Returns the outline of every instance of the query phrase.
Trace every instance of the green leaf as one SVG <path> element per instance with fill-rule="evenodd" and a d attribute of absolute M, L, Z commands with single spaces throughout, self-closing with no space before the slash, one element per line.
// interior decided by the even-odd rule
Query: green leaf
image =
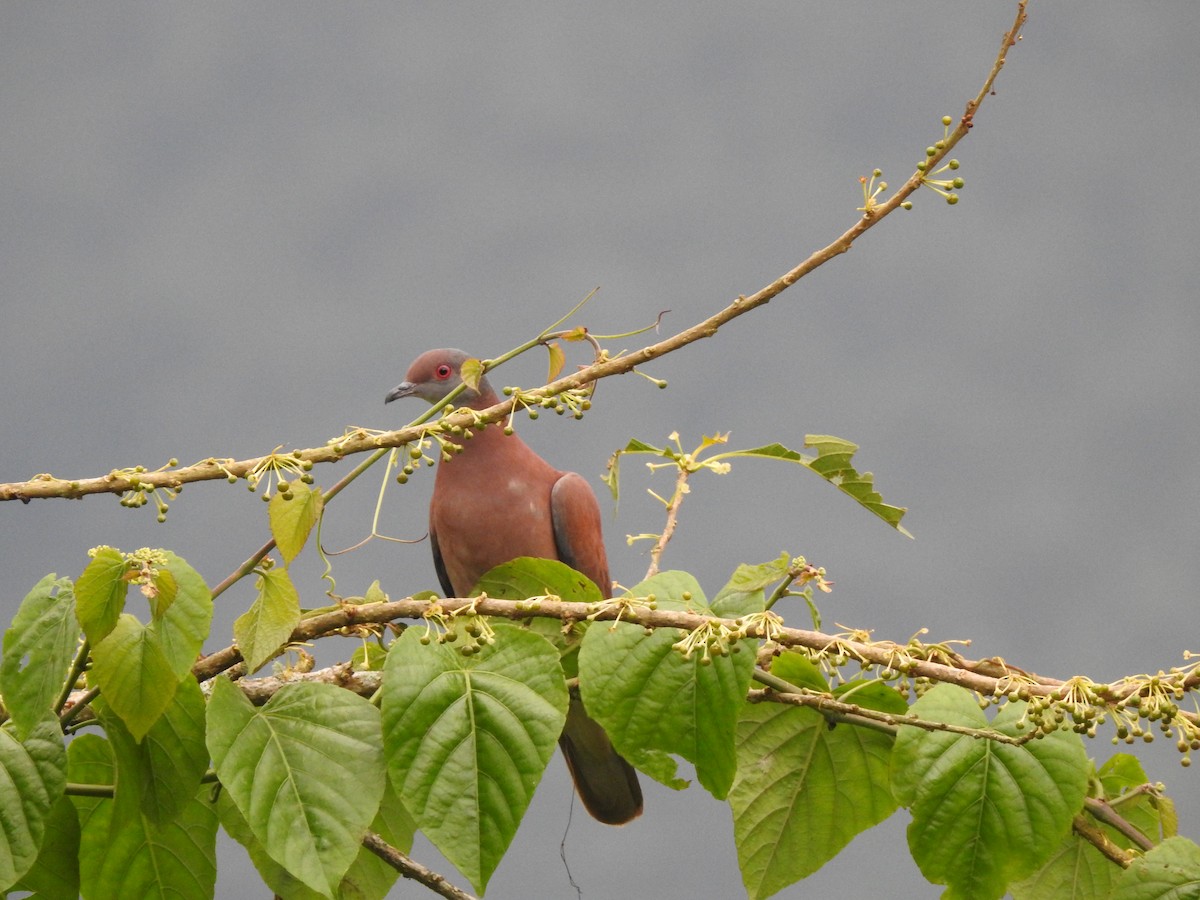
<path fill-rule="evenodd" d="M 636 439 L 631 439 L 625 447 L 617 450 L 612 453 L 607 463 L 606 472 L 602 479 L 609 488 L 615 505 L 619 499 L 619 477 L 620 459 L 622 455 L 632 453 L 648 453 L 657 455 L 668 456 L 673 452 L 668 449 L 659 448 Z"/>
<path fill-rule="evenodd" d="M 0 728 L 0 891 L 6 891 L 29 872 L 37 860 L 52 808 L 62 795 L 66 781 L 66 754 L 57 718 L 46 711 L 41 721 L 30 728 L 26 738 L 20 741 L 8 727 Z"/>
<path fill-rule="evenodd" d="M 130 568 L 121 552 L 111 547 L 100 547 L 95 552 L 90 562 L 76 581 L 75 588 L 77 618 L 91 645 L 95 646 L 111 631 L 123 609 L 128 587 L 125 577 Z"/>
<path fill-rule="evenodd" d="M 495 567 L 482 576 L 472 593 L 484 592 L 490 597 L 504 599 L 521 600 L 536 596 L 555 595 L 566 601 L 591 603 L 600 602 L 603 598 L 599 589 L 590 579 L 560 561 L 530 557 L 520 557 Z"/>
<path fill-rule="evenodd" d="M 854 704 L 861 707 L 894 715 L 906 715 L 909 711 L 908 703 L 898 691 L 888 683 L 880 679 L 870 678 L 857 678 L 839 685 L 833 694 L 842 702 Z"/>
<path fill-rule="evenodd" d="M 1013 900 L 1056 900 L 1063 897 L 1110 897 L 1121 879 L 1124 870 L 1116 866 L 1093 845 L 1072 830 L 1068 833 L 1045 865 L 1031 877 L 1009 886 Z M 1136 757 L 1126 754 L 1115 754 L 1091 778 L 1100 799 L 1109 802 L 1123 818 L 1153 840 L 1160 841 L 1174 833 L 1173 805 L 1169 799 L 1140 789 L 1147 784 L 1147 777 Z M 1092 816 L 1086 807 L 1083 813 L 1115 846 L 1140 853 L 1128 836 Z"/>
<path fill-rule="evenodd" d="M 163 649 L 159 635 L 150 627 L 144 626 L 131 614 L 121 614 L 116 624 L 105 638 L 93 647 L 89 682 L 99 686 L 112 709 L 125 723 L 135 740 L 140 741 L 171 703 L 181 679 L 174 671 Z"/>
<path fill-rule="evenodd" d="M 711 605 L 716 615 L 732 618 L 762 611 L 765 607 L 764 589 L 786 577 L 791 561 L 789 554 L 782 553 L 780 557 L 772 561 L 756 565 L 740 564 L 726 585 L 718 592 Z"/>
<path fill-rule="evenodd" d="M 921 871 L 931 882 L 950 885 L 944 897 L 982 900 L 1001 897 L 1010 882 L 1026 877 L 1041 867 L 1055 851 L 1082 805 L 1087 785 L 1088 761 L 1079 735 L 1060 730 L 1018 746 L 945 732 L 929 732 L 913 726 L 901 726 L 892 760 L 893 789 L 899 801 L 910 809 L 913 819 L 907 831 L 910 850 Z M 980 729 L 990 726 L 971 692 L 945 683 L 928 691 L 911 709 L 922 718 Z M 1009 702 L 990 725 L 992 729 L 1015 737 L 1023 733 L 1018 723 L 1025 704 Z"/>
<path fill-rule="evenodd" d="M 776 443 L 748 450 L 731 451 L 719 454 L 711 459 L 722 459 L 736 457 L 751 457 L 795 462 L 817 473 L 902 534 L 913 537 L 900 523 L 908 509 L 883 503 L 881 495 L 874 489 L 872 473 L 858 473 L 850 462 L 859 448 L 851 442 L 829 435 L 806 435 L 804 447 L 817 449 L 817 456 L 805 455 Z"/>
<path fill-rule="evenodd" d="M 16 883 L 14 889 L 32 892 L 31 900 L 77 900 L 80 891 L 79 864 L 80 830 L 75 808 L 68 797 L 63 794 L 52 806 L 45 823 L 45 830 L 38 857 L 33 867 Z"/>
<path fill-rule="evenodd" d="M 1200 847 L 1186 838 L 1172 837 L 1134 861 L 1121 876 L 1118 889 L 1112 896 L 1113 900 L 1194 900 L 1200 896 Z"/>
<path fill-rule="evenodd" d="M 268 854 L 304 884 L 325 896 L 332 896 L 358 852 L 363 835 L 379 807 L 385 781 L 378 712 L 369 702 L 350 692 L 328 684 L 296 683 L 283 686 L 262 709 L 255 709 L 236 686 L 222 676 L 214 680 L 207 716 L 208 745 L 218 777 Z"/>
<path fill-rule="evenodd" d="M 177 681 L 189 673 L 209 633 L 213 611 L 211 592 L 200 575 L 184 560 L 170 551 L 161 551 L 166 560 L 165 568 L 174 584 L 175 593 L 173 601 L 160 619 L 153 620 L 149 627 L 158 637 L 160 646 L 174 673 Z"/>
<path fill-rule="evenodd" d="M 56 579 L 52 573 L 41 579 L 24 599 L 3 639 L 3 654 L 0 660 L 0 692 L 20 736 L 24 737 L 52 709 L 62 690 L 78 641 L 74 597 L 70 580 L 66 578 Z"/>
<path fill-rule="evenodd" d="M 151 727 L 142 741 L 136 742 L 123 723 L 101 700 L 96 702 L 101 720 L 110 739 L 117 762 L 120 790 L 135 795 L 140 812 L 150 822 L 164 824 L 170 821 L 195 797 L 207 768 L 209 756 L 205 742 L 205 704 L 202 692 L 193 676 L 183 678 L 167 710 Z"/>
<path fill-rule="evenodd" d="M 559 561 L 529 557 L 520 557 L 500 565 L 484 574 L 473 590 L 473 595 L 481 592 L 498 599 L 523 600 L 533 597 L 553 595 L 567 602 L 598 603 L 604 599 L 599 589 L 588 577 Z M 564 623 L 556 619 L 544 617 L 532 617 L 527 623 L 528 629 L 544 637 L 558 648 L 565 673 L 568 678 L 577 677 L 577 654 L 580 640 L 589 623 L 574 623 L 568 632 L 563 631 Z"/>
<path fill-rule="evenodd" d="M 737 731 L 738 775 L 728 796 L 734 819 L 734 834 L 743 881 L 750 899 L 766 898 L 817 870 L 849 843 L 855 835 L 891 816 L 897 805 L 890 790 L 889 763 L 893 737 L 877 731 L 842 724 L 831 729 L 825 718 L 814 710 L 772 703 L 744 704 Z"/>
<path fill-rule="evenodd" d="M 1109 759 L 1097 773 L 1103 789 L 1103 796 L 1122 816 L 1150 839 L 1158 843 L 1176 834 L 1178 822 L 1173 801 L 1156 790 L 1142 790 L 1150 781 L 1137 758 L 1127 753 L 1118 753 Z M 1113 830 L 1109 836 L 1123 848 L 1133 849 L 1130 841 Z"/>
<path fill-rule="evenodd" d="M 687 660 L 673 645 L 681 639 L 675 629 L 656 629 L 648 636 L 640 625 L 599 623 L 585 634 L 579 655 L 580 689 L 588 713 L 603 726 L 619 753 L 633 763 L 642 749 L 655 749 L 678 754 L 695 765 L 699 782 L 718 799 L 725 799 L 736 771 L 735 744 L 736 725 L 754 666 L 754 642 L 729 655 L 709 655 L 699 648 Z M 628 595 L 639 597 L 654 593 L 659 610 L 677 610 L 712 615 L 698 582 L 688 573 L 669 570 L 631 588 Z"/>
<path fill-rule="evenodd" d="M 259 593 L 251 607 L 236 620 L 233 627 L 234 638 L 249 673 L 253 673 L 274 656 L 289 639 L 301 619 L 299 597 L 286 568 L 272 568 L 260 573 L 255 584 Z"/>
<path fill-rule="evenodd" d="M 449 643 L 421 643 L 425 629 L 411 626 L 389 649 L 382 689 L 384 739 L 391 781 L 421 830 L 481 893 L 508 847 L 556 745 L 565 721 L 568 697 L 557 650 L 543 638 L 513 625 L 495 624 L 495 641 L 468 657 Z"/>
<path fill-rule="evenodd" d="M 817 666 L 805 655 L 793 650 L 785 650 L 772 660 L 770 668 L 771 673 L 797 687 L 806 688 L 821 692 L 828 692 L 830 689 L 828 681 Z"/>
<path fill-rule="evenodd" d="M 81 832 L 79 857 L 82 893 L 85 900 L 125 900 L 132 897 L 168 900 L 209 900 L 213 897 L 216 875 L 216 843 L 217 821 L 210 788 L 204 786 L 169 823 L 154 823 L 141 814 L 134 794 L 118 792 L 116 798 L 71 797 L 79 816 Z M 68 751 L 71 781 L 83 784 L 114 785 L 115 769 L 111 745 L 97 734 L 83 734 L 72 741 Z"/>
<path fill-rule="evenodd" d="M 290 564 L 300 553 L 313 527 L 320 517 L 323 507 L 323 494 L 319 489 L 314 490 L 305 482 L 298 480 L 291 485 L 289 498 L 278 492 L 272 496 L 268 506 L 269 522 L 272 535 L 286 564 Z"/>

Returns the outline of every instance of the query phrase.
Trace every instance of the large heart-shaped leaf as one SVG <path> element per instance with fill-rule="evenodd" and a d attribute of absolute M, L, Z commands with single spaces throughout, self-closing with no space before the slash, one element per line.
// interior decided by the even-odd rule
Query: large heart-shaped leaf
<path fill-rule="evenodd" d="M 283 686 L 261 710 L 252 706 L 239 689 L 224 677 L 215 679 L 208 709 L 208 745 L 218 776 L 266 852 L 296 878 L 324 896 L 332 896 L 359 851 L 360 843 L 379 806 L 385 778 L 380 736 L 379 712 L 368 701 L 348 691 L 328 684 L 296 683 Z"/>
<path fill-rule="evenodd" d="M 773 703 L 745 704 L 738 725 L 738 775 L 728 796 L 734 819 L 734 833 L 744 885 L 751 900 L 767 897 L 819 869 L 860 832 L 888 818 L 898 805 L 891 794 L 889 766 L 893 737 L 876 731 L 844 724 L 831 729 L 824 716 L 814 710 Z"/>
<path fill-rule="evenodd" d="M 569 698 L 556 649 L 542 637 L 503 622 L 495 625 L 495 642 L 467 656 L 453 644 L 421 641 L 426 629 L 411 626 L 389 649 L 382 689 L 382 710 L 390 779 L 421 830 L 481 893 L 508 847 L 563 728 Z"/>
<path fill-rule="evenodd" d="M 619 753 L 636 764 L 645 749 L 677 753 L 694 764 L 701 784 L 720 800 L 726 797 L 736 772 L 735 737 L 738 716 L 742 708 L 754 665 L 753 641 L 739 651 L 718 655 L 698 646 L 688 659 L 675 645 L 681 640 L 675 629 L 657 629 L 648 636 L 640 625 L 594 623 L 583 639 L 579 657 L 580 689 L 588 713 L 603 726 Z M 698 583 L 688 573 L 668 571 L 632 587 L 628 593 L 636 598 L 654 594 L 658 608 L 712 615 Z"/>
<path fill-rule="evenodd" d="M 928 880 L 949 885 L 945 896 L 985 900 L 1003 895 L 1009 883 L 1033 873 L 1050 858 L 1082 806 L 1090 767 L 1079 735 L 1060 730 L 1018 746 L 971 736 L 902 725 L 892 760 L 893 787 L 899 801 L 913 813 L 907 839 L 914 859 Z M 971 692 L 944 683 L 925 693 L 912 709 L 921 718 L 979 729 L 990 727 Z M 1024 733 L 1018 725 L 1025 704 L 1011 702 L 997 715 L 990 728 L 1015 737 Z"/>

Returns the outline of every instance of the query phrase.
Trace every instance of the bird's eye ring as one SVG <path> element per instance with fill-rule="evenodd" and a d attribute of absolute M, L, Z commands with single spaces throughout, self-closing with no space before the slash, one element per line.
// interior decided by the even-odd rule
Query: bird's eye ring
<path fill-rule="evenodd" d="M 451 367 L 446 364 L 440 364 L 435 370 L 435 376 L 440 380 L 446 379 L 451 375 L 452 371 Z"/>

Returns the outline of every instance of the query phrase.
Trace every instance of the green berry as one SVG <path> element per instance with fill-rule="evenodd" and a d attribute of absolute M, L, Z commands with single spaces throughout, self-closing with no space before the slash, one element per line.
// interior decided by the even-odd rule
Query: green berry
<path fill-rule="evenodd" d="M 926 153 L 927 157 L 932 157 L 936 155 L 937 151 L 935 147 L 931 146 L 926 148 Z"/>
<path fill-rule="evenodd" d="M 952 117 L 948 115 L 944 115 L 941 120 L 944 126 L 949 126 L 952 121 Z"/>
<path fill-rule="evenodd" d="M 952 182 L 953 187 L 956 189 L 961 189 L 964 185 L 964 180 L 960 177 L 956 177 Z"/>
<path fill-rule="evenodd" d="M 956 205 L 959 199 L 958 195 L 954 194 L 949 194 L 946 199 L 949 205 Z"/>

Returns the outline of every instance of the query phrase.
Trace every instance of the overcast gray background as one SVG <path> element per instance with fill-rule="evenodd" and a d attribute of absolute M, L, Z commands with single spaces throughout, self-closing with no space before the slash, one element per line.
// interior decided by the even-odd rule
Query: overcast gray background
<path fill-rule="evenodd" d="M 493 356 L 537 333 L 598 284 L 602 290 L 577 321 L 602 334 L 634 329 L 669 308 L 664 328 L 677 331 L 765 284 L 852 224 L 862 200 L 857 179 L 878 165 L 897 184 L 982 82 L 1014 5 L 923 1 L 894 3 L 608 4 L 8 4 L 0 15 L 0 243 L 2 479 L 97 476 L 119 466 L 265 454 L 276 446 L 317 446 L 349 425 L 395 428 L 420 410 L 381 404 L 419 350 L 446 344 Z M 520 422 L 522 434 L 555 463 L 597 478 L 609 453 L 629 440 L 730 431 L 736 447 L 827 432 L 856 441 L 886 501 L 909 507 L 909 542 L 806 471 L 744 461 L 726 478 L 698 476 L 664 565 L 693 571 L 711 595 L 736 565 L 799 552 L 829 569 L 838 589 L 821 601 L 826 618 L 902 642 L 922 627 L 1041 673 L 1108 678 L 1170 666 L 1200 646 L 1195 614 L 1200 562 L 1196 211 L 1198 4 L 1032 3 L 1028 29 L 958 156 L 967 185 L 954 209 L 929 192 L 770 305 L 646 370 L 671 382 L 666 392 L 635 376 L 604 382 L 586 419 Z M 4 619 L 45 572 L 78 576 L 92 545 L 171 547 L 215 585 L 267 537 L 264 505 L 241 486 L 189 485 L 163 526 L 109 497 L 2 505 Z M 577 807 L 566 849 L 587 898 L 737 897 L 741 891 L 727 809 L 695 787 L 679 795 L 648 784 L 645 817 L 621 830 L 594 824 Z M 557 855 L 570 793 L 563 765 L 553 761 L 488 898 L 573 897 Z M 938 897 L 906 855 L 903 810 L 783 897 L 886 889 L 890 896 Z M 435 584 L 427 546 L 376 545 L 335 562 L 339 589 L 359 593 L 376 577 L 394 597 Z M 620 514 L 606 520 L 613 575 L 629 585 L 648 561 L 623 535 L 660 529 L 661 516 L 642 490 L 671 488 L 628 463 Z M 1200 779 L 1160 740 L 1144 758 L 1181 806 L 1183 833 L 1200 837 Z M 328 511 L 325 540 L 334 548 L 356 542 L 369 526 L 379 476 L 372 474 Z M 396 536 L 421 536 L 431 476 L 390 491 L 383 527 Z M 222 844 L 218 896 L 244 895 L 257 880 L 239 847 Z M 249 582 L 223 596 L 210 648 L 228 644 L 231 621 L 252 596 Z M 530 357 L 497 373 L 499 384 L 540 384 L 545 364 Z M 321 605 L 319 567 L 309 558 L 294 569 L 307 605 Z M 1099 739 L 1088 750 L 1102 761 L 1113 749 Z M 318 470 L 326 487 L 349 468 Z M 447 868 L 422 842 L 417 857 Z"/>

